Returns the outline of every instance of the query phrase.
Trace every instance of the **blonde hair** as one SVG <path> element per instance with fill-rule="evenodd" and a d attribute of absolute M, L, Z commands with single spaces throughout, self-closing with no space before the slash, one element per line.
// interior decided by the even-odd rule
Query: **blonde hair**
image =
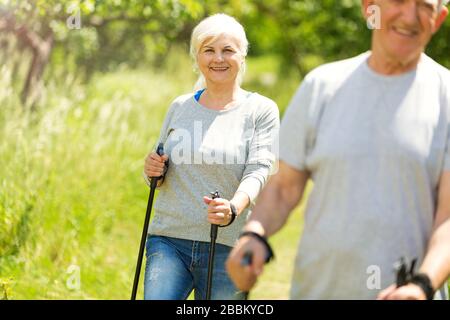
<path fill-rule="evenodd" d="M 206 83 L 204 77 L 199 71 L 197 60 L 197 56 L 200 49 L 206 39 L 212 38 L 213 41 L 222 35 L 229 35 L 237 41 L 238 49 L 244 58 L 247 56 L 249 43 L 248 42 L 244 28 L 236 19 L 226 14 L 221 13 L 219 14 L 215 14 L 204 19 L 195 27 L 191 35 L 190 50 L 190 54 L 194 61 L 194 69 L 200 73 L 198 80 L 194 86 L 194 90 L 198 90 L 205 87 Z M 245 72 L 245 59 L 244 61 L 238 75 L 239 84 L 241 83 Z"/>

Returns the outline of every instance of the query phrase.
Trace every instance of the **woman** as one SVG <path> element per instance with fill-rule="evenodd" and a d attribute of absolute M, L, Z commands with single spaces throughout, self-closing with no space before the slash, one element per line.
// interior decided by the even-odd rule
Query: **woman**
<path fill-rule="evenodd" d="M 150 226 L 147 242 L 147 258 L 144 293 L 145 299 L 186 299 L 194 289 L 196 299 L 205 299 L 206 291 L 210 229 L 212 223 L 220 226 L 217 239 L 211 299 L 243 299 L 243 293 L 239 292 L 227 275 L 224 264 L 249 214 L 249 205 L 254 201 L 265 182 L 275 160 L 270 150 L 279 126 L 279 114 L 277 106 L 273 101 L 256 93 L 245 91 L 240 85 L 245 69 L 245 58 L 247 54 L 248 42 L 243 27 L 233 18 L 224 14 L 217 14 L 203 20 L 192 32 L 190 52 L 201 75 L 196 85 L 198 91 L 178 97 L 171 105 L 164 121 L 158 142 L 164 142 L 165 155 L 161 157 L 152 151 L 146 158 L 144 171 L 146 179 L 163 175 L 165 160 L 170 164 L 164 180 L 159 182 L 159 194 L 154 207 L 154 218 Z M 214 190 L 219 190 L 220 198 L 212 199 L 209 195 Z"/>

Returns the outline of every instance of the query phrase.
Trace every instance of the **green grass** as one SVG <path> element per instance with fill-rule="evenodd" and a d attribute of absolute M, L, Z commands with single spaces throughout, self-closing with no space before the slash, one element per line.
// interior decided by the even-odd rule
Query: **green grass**
<path fill-rule="evenodd" d="M 31 299 L 125 299 L 129 297 L 148 190 L 143 183 L 141 176 L 144 155 L 153 147 L 169 102 L 178 94 L 189 90 L 188 75 L 179 74 L 172 76 L 145 71 L 124 71 L 95 77 L 89 85 L 77 85 L 69 89 L 51 83 L 37 115 L 22 111 L 16 100 L 3 96 L 0 123 L 0 134 L 6 138 L 0 140 L 0 154 L 2 159 L 0 193 L 0 277 L 9 291 L 8 298 Z M 73 264 L 79 267 L 81 278 L 81 290 L 68 289 L 67 282 L 71 276 L 68 271 Z"/>

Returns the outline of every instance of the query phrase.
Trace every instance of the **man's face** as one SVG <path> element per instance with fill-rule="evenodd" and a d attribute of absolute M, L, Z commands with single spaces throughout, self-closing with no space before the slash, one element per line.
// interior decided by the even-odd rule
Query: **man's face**
<path fill-rule="evenodd" d="M 439 12 L 439 0 L 368 0 L 363 2 L 366 10 L 368 5 L 375 5 L 379 7 L 381 16 L 381 28 L 373 30 L 373 39 L 372 46 L 376 46 L 388 58 L 406 63 L 418 57 L 425 49 L 433 34 L 437 31 L 444 20 L 448 12 L 446 8 Z"/>

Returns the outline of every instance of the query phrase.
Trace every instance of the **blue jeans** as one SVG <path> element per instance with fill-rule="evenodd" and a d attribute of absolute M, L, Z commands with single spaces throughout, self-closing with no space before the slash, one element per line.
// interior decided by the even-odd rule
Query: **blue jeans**
<path fill-rule="evenodd" d="M 146 248 L 146 264 L 144 286 L 144 300 L 186 300 L 193 289 L 196 299 L 206 299 L 207 276 L 208 270 L 209 246 L 209 242 L 204 242 L 172 238 L 170 237 L 149 235 L 147 239 Z M 216 244 L 212 282 L 211 295 L 211 300 L 240 300 L 244 299 L 244 294 L 235 287 L 228 275 L 225 268 L 225 262 L 232 248 L 228 246 L 220 244 Z"/>

